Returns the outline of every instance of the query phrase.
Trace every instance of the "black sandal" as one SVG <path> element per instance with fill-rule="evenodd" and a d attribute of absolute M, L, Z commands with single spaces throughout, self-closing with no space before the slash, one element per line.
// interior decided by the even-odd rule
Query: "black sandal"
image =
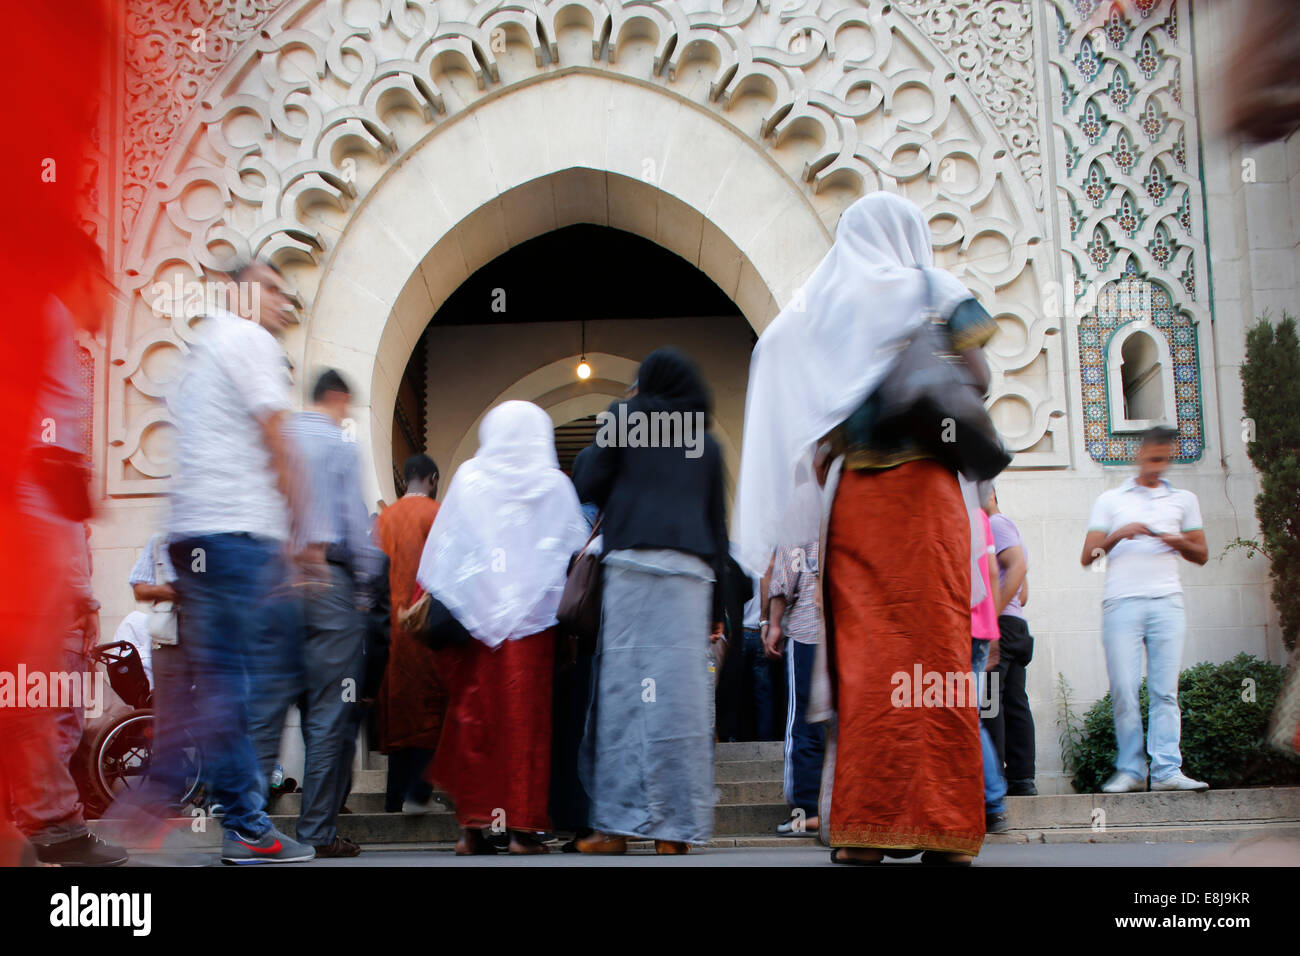
<path fill-rule="evenodd" d="M 967 867 L 972 865 L 974 859 L 958 860 L 951 859 L 955 853 L 946 851 L 927 851 L 922 854 L 921 861 L 923 865 L 955 867 Z"/>
<path fill-rule="evenodd" d="M 840 855 L 842 848 L 833 848 L 830 854 L 831 862 L 838 864 L 860 866 L 878 866 L 883 865 L 883 858 L 879 860 L 864 860 Z"/>

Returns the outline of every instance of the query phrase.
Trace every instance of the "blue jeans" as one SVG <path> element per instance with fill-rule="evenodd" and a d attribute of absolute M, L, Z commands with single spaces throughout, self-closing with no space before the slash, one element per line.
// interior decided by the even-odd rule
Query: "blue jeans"
<path fill-rule="evenodd" d="M 217 534 L 171 540 L 169 553 L 178 576 L 175 586 L 186 616 L 189 660 L 196 678 L 195 725 L 203 762 L 203 778 L 214 800 L 224 806 L 223 827 L 257 839 L 271 830 L 248 722 L 251 679 L 261 665 L 255 658 L 258 630 L 263 626 L 271 592 L 282 570 L 278 542 L 246 534 Z"/>
<path fill-rule="evenodd" d="M 1004 812 L 1007 786 L 991 736 L 981 720 L 979 730 L 981 745 L 985 795 L 985 804 L 986 814 L 1000 814 Z M 987 679 L 984 669 L 988 659 L 990 641 L 972 639 L 972 668 L 977 678 L 979 700 L 983 700 L 985 683 Z"/>
<path fill-rule="evenodd" d="M 1143 745 L 1143 725 L 1139 699 L 1144 649 L 1146 654 L 1149 701 L 1149 729 L 1145 748 L 1151 759 L 1150 776 L 1153 781 L 1164 780 L 1181 771 L 1178 682 L 1185 632 L 1185 619 L 1182 594 L 1161 597 L 1112 599 L 1103 603 L 1103 640 L 1110 685 L 1118 748 L 1116 769 L 1144 781 L 1148 774 Z"/>

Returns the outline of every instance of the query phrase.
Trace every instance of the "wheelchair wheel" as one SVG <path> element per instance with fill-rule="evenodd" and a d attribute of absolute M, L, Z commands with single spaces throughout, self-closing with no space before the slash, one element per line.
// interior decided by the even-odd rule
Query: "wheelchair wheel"
<path fill-rule="evenodd" d="M 154 748 L 155 715 L 153 709 L 141 709 L 125 715 L 102 729 L 91 746 L 89 755 L 91 802 L 105 809 L 115 800 L 142 786 L 149 774 Z M 195 799 L 201 787 L 201 754 L 192 736 L 186 731 L 179 744 L 180 773 L 183 783 L 174 800 L 174 807 L 183 808 Z"/>

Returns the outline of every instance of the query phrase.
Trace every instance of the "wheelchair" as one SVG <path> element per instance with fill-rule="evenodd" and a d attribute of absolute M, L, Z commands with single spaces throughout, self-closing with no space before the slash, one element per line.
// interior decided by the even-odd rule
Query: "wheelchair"
<path fill-rule="evenodd" d="M 92 663 L 105 665 L 112 690 L 133 710 L 112 719 L 93 734 L 85 735 L 71 761 L 72 774 L 77 784 L 87 818 L 97 818 L 103 815 L 116 800 L 141 787 L 150 773 L 156 725 L 152 691 L 137 649 L 131 643 L 121 641 L 95 646 L 88 655 Z M 190 806 L 204 804 L 202 753 L 192 734 L 186 729 L 181 731 L 177 744 L 179 791 L 167 797 L 168 804 L 179 814 Z"/>

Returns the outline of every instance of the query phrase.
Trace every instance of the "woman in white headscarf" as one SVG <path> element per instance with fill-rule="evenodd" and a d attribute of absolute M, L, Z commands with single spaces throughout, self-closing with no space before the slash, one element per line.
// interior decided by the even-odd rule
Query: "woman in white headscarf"
<path fill-rule="evenodd" d="M 550 829 L 547 808 L 550 768 L 552 688 L 556 614 L 570 557 L 586 541 L 587 529 L 573 485 L 558 467 L 551 419 L 538 405 L 511 400 L 491 410 L 480 423 L 478 452 L 456 471 L 426 542 L 416 578 L 421 587 L 448 608 L 474 640 L 439 651 L 439 666 L 450 700 L 432 770 L 433 780 L 452 796 L 462 833 L 456 849 L 459 854 L 492 852 L 481 830 L 508 827 L 511 853 L 546 852 L 536 834 Z"/>
<path fill-rule="evenodd" d="M 877 192 L 856 202 L 841 218 L 833 246 L 796 298 L 762 335 L 751 360 L 738 504 L 741 560 L 751 569 L 761 569 L 779 541 L 784 504 L 790 500 L 796 470 L 820 441 L 830 441 L 838 462 L 825 492 L 830 511 L 821 563 L 830 683 L 837 726 L 831 804 L 820 820 L 836 862 L 869 863 L 925 851 L 926 862 L 968 863 L 984 836 L 983 791 L 976 701 L 946 701 L 923 693 L 937 679 L 947 685 L 970 673 L 971 523 L 957 475 L 926 454 L 919 437 L 880 426 L 874 394 L 906 342 L 931 311 L 947 324 L 953 351 L 962 355 L 981 386 L 989 380 L 981 349 L 997 326 L 960 281 L 933 266 L 930 231 L 922 210 L 901 197 Z"/>

